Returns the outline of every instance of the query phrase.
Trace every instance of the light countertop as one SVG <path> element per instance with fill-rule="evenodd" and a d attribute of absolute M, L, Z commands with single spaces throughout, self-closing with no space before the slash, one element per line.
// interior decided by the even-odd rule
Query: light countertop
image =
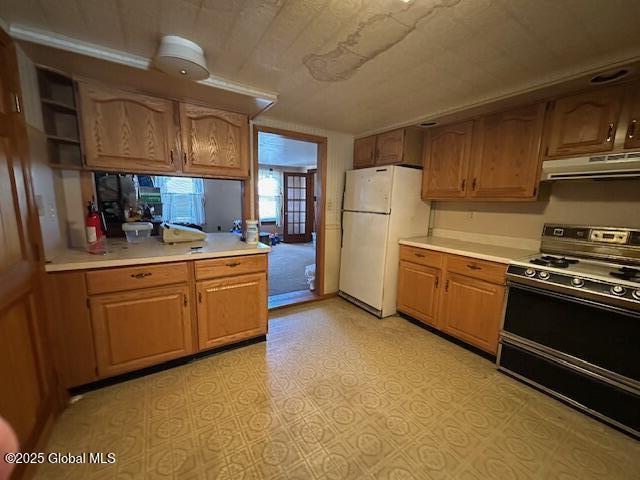
<path fill-rule="evenodd" d="M 507 264 L 514 260 L 532 255 L 537 253 L 537 251 L 502 246 L 491 244 L 479 243 L 444 237 L 425 236 L 405 239 L 400 240 L 399 244 L 465 256 L 490 261 Z"/>
<path fill-rule="evenodd" d="M 95 255 L 79 249 L 67 249 L 52 254 L 45 265 L 45 271 L 51 272 L 149 264 L 225 257 L 237 255 L 265 254 L 270 251 L 270 247 L 264 244 L 250 245 L 241 241 L 238 235 L 231 233 L 209 233 L 204 241 L 189 242 L 172 244 L 164 244 L 159 237 L 152 237 L 142 243 L 137 244 L 127 243 L 125 239 L 119 240 L 109 240 L 107 244 L 107 253 L 103 255 Z M 202 247 L 197 250 L 192 247 Z"/>

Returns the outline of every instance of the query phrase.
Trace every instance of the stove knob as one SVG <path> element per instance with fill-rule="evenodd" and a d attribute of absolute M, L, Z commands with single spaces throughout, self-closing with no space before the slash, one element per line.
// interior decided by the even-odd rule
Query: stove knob
<path fill-rule="evenodd" d="M 549 279 L 550 275 L 549 273 L 545 271 L 542 271 L 538 273 L 539 277 L 539 278 L 545 280 Z"/>
<path fill-rule="evenodd" d="M 626 293 L 626 289 L 623 287 L 619 285 L 615 285 L 610 288 L 610 292 L 614 295 L 618 296 L 622 296 Z"/>
<path fill-rule="evenodd" d="M 535 276 L 536 272 L 535 269 L 531 268 L 527 268 L 524 272 L 524 275 L 528 277 L 532 277 Z"/>
<path fill-rule="evenodd" d="M 640 300 L 640 289 L 633 291 L 632 295 L 635 299 Z"/>
<path fill-rule="evenodd" d="M 571 281 L 572 286 L 580 288 L 580 287 L 584 286 L 584 280 L 580 278 L 576 277 L 573 277 Z"/>

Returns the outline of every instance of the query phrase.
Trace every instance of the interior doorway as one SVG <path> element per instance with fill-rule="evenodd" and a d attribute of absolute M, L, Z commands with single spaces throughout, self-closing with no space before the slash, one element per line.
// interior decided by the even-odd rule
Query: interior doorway
<path fill-rule="evenodd" d="M 254 130 L 254 171 L 256 175 L 255 190 L 255 204 L 262 242 L 271 244 L 272 248 L 269 258 L 269 307 L 273 308 L 315 299 L 323 295 L 324 231 L 323 219 L 324 177 L 326 166 L 326 138 L 255 125 Z"/>

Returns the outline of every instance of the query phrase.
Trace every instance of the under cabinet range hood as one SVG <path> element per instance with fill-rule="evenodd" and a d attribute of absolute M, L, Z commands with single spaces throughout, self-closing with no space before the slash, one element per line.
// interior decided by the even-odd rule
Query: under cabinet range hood
<path fill-rule="evenodd" d="M 625 152 L 627 153 L 608 154 L 552 160 L 543 161 L 541 180 L 546 181 L 573 179 L 625 178 L 636 177 L 640 177 L 640 152 Z"/>

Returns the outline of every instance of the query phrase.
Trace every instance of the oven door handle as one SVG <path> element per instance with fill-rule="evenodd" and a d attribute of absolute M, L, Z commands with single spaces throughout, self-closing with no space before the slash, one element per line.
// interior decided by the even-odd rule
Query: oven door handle
<path fill-rule="evenodd" d="M 621 314 L 634 318 L 640 318 L 640 311 L 634 311 L 619 307 L 614 305 L 610 305 L 580 297 L 567 295 L 562 293 L 536 287 L 508 280 L 507 285 L 511 290 L 513 288 L 527 291 L 541 295 L 575 303 L 584 305 L 608 312 L 614 311 Z"/>

